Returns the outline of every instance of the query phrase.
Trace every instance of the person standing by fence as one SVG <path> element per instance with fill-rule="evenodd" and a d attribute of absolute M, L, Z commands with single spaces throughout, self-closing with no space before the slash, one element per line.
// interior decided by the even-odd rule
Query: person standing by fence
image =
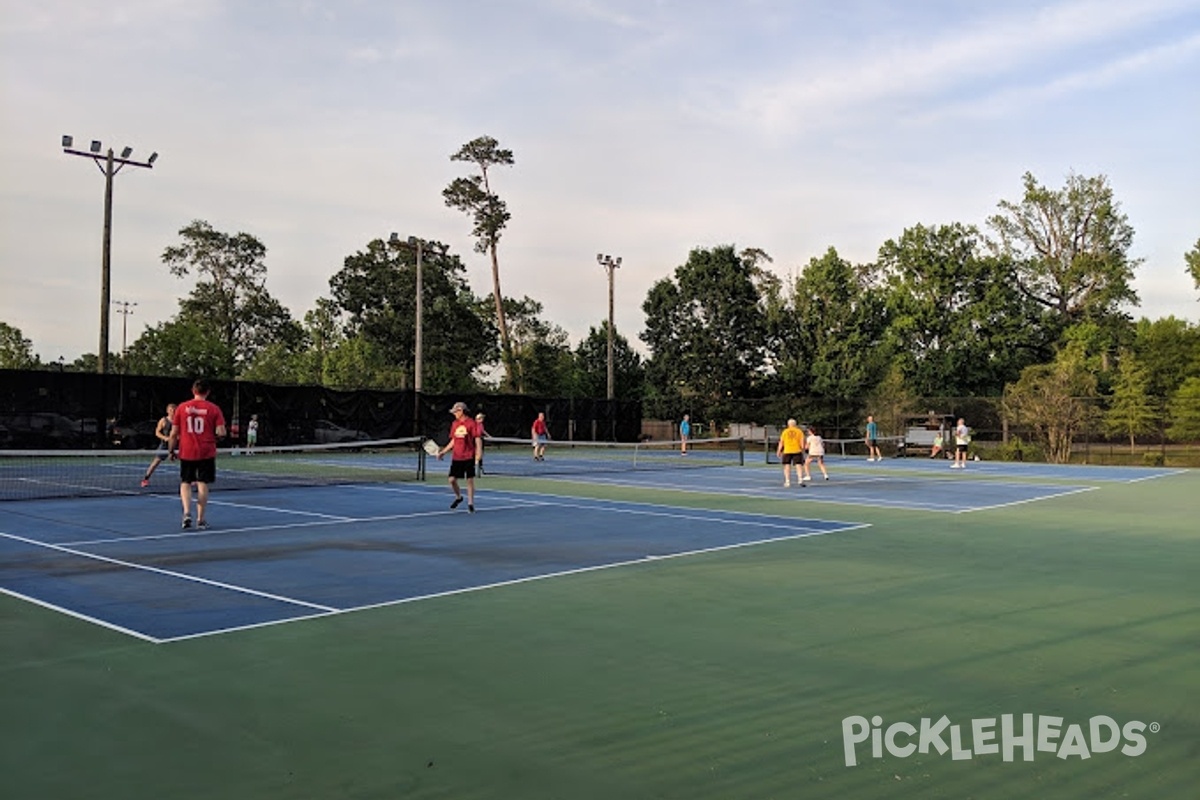
<path fill-rule="evenodd" d="M 691 430 L 690 415 L 684 414 L 679 426 L 680 442 L 681 455 L 686 455 L 688 450 L 688 445 L 691 435 Z"/>
<path fill-rule="evenodd" d="M 867 416 L 865 442 L 868 448 L 868 461 L 882 461 L 881 454 L 878 445 L 878 427 L 871 414 Z"/>

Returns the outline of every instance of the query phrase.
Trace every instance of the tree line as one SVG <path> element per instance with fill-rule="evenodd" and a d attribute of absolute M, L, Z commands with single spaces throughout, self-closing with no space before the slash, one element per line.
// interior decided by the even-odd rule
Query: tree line
<path fill-rule="evenodd" d="M 645 359 L 615 331 L 616 396 L 643 401 L 648 416 L 706 415 L 732 398 L 807 396 L 850 400 L 887 397 L 892 404 L 917 406 L 921 397 L 1000 396 L 1010 418 L 1037 432 L 1052 459 L 1069 457 L 1070 440 L 1082 426 L 1100 422 L 1110 434 L 1134 437 L 1154 431 L 1165 415 L 1176 438 L 1200 437 L 1200 327 L 1172 317 L 1134 321 L 1127 310 L 1139 302 L 1132 283 L 1139 261 L 1130 255 L 1134 233 L 1105 176 L 1069 175 L 1063 187 L 1048 187 L 1026 173 L 1020 200 L 1002 201 L 983 228 L 960 223 L 910 227 L 882 244 L 874 262 L 853 264 L 831 247 L 785 281 L 768 268 L 772 257 L 760 248 L 729 245 L 693 249 L 684 263 L 652 285 L 643 303 Z M 248 233 L 224 233 L 197 219 L 179 231 L 180 241 L 162 252 L 163 266 L 192 287 L 173 317 L 147 330 L 111 362 L 130 373 L 230 378 L 348 388 L 413 388 L 417 268 L 415 249 L 375 238 L 348 256 L 329 280 L 329 292 L 298 320 L 267 289 L 266 245 Z M 603 396 L 606 390 L 607 322 L 602 321 L 574 346 L 537 299 L 501 293 L 500 241 L 510 213 L 494 186 L 495 169 L 514 165 L 514 155 L 490 137 L 479 137 L 450 156 L 474 170 L 445 187 L 443 200 L 470 218 L 474 248 L 491 262 L 492 296 L 477 297 L 467 284 L 465 263 L 442 242 L 425 242 L 422 264 L 424 390 L 432 392 L 495 391 L 547 396 Z M 42 362 L 19 331 L 0 321 L 0 367 L 36 367 Z M 1200 239 L 1182 260 L 1200 291 Z M 95 369 L 97 357 L 87 354 L 68 368 Z M 1096 397 L 1110 407 L 1097 420 Z"/>

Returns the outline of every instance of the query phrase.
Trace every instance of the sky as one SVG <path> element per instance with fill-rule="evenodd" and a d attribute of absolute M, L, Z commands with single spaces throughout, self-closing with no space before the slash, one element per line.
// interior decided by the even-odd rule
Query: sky
<path fill-rule="evenodd" d="M 722 2 L 659 0 L 349 0 L 322 2 L 306 0 L 0 0 L 0 321 L 19 328 L 45 362 L 98 350 L 104 175 L 90 160 L 63 154 L 59 138 L 69 133 L 82 150 L 94 138 L 139 160 L 160 153 L 153 169 L 124 168 L 113 180 L 112 300 L 138 304 L 111 317 L 110 349 L 173 316 L 191 286 L 167 272 L 160 255 L 194 219 L 226 233 L 248 232 L 266 245 L 267 289 L 301 320 L 348 257 L 393 231 L 444 242 L 464 259 L 475 292 L 491 292 L 490 263 L 474 250 L 469 218 L 443 204 L 442 189 L 471 168 L 450 158 L 464 143 L 486 134 L 514 153 L 514 166 L 495 168 L 491 183 L 512 213 L 499 249 L 503 294 L 534 297 L 576 343 L 607 316 L 607 276 L 596 254 L 622 257 L 615 279 L 616 329 L 637 346 L 647 292 L 702 246 L 760 247 L 785 280 L 832 247 L 854 263 L 874 261 L 880 246 L 913 225 L 985 224 L 1002 200 L 1020 201 L 1024 173 L 1060 189 L 1069 175 L 1105 175 L 1136 234 L 1131 255 L 1139 260 L 1133 317 L 1200 319 L 1199 294 L 1185 270 L 1184 255 L 1200 238 L 1200 0 L 912 0 L 753 0 Z"/>

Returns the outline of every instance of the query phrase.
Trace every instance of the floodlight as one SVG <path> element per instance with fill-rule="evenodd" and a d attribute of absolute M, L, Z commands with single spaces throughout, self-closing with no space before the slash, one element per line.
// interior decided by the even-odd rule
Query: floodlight
<path fill-rule="evenodd" d="M 147 163 L 152 166 L 158 157 L 158 153 L 153 151 L 147 162 Z"/>
<path fill-rule="evenodd" d="M 70 135 L 62 135 L 62 148 L 68 148 L 72 147 L 73 143 L 73 137 Z"/>
<path fill-rule="evenodd" d="M 90 147 L 90 151 L 93 153 L 99 153 L 102 146 L 100 140 L 92 140 Z"/>
<path fill-rule="evenodd" d="M 120 158 L 126 159 L 129 158 L 132 153 L 132 148 L 127 146 L 123 148 Z"/>
<path fill-rule="evenodd" d="M 398 233 L 395 232 L 391 232 L 388 242 L 393 245 L 399 244 L 399 240 Z"/>

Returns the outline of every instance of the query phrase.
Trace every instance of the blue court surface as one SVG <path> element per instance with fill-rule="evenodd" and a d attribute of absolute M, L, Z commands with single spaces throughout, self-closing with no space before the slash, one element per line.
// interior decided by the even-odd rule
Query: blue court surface
<path fill-rule="evenodd" d="M 355 485 L 213 493 L 209 508 L 210 530 L 179 530 L 179 498 L 167 495 L 19 502 L 0 505 L 0 591 L 153 642 L 164 642 L 569 574 L 764 543 L 848 531 L 862 524 L 500 491 L 480 490 L 476 514 L 449 510 L 450 493 L 444 485 Z"/>
<path fill-rule="evenodd" d="M 814 480 L 804 487 L 795 484 L 785 488 L 781 465 L 751 467 L 669 471 L 588 476 L 587 483 L 626 487 L 657 488 L 666 490 L 794 500 L 798 502 L 834 503 L 870 507 L 953 513 L 964 513 L 997 508 L 1093 490 L 1096 486 L 1072 483 L 1043 482 L 1049 477 L 1008 473 L 1014 479 L 1002 480 L 1006 473 L 1000 470 L 982 471 L 973 464 L 965 470 L 951 470 L 948 465 L 928 473 L 901 463 L 894 465 L 887 462 L 854 464 L 841 461 L 827 463 L 830 478 L 827 482 L 815 468 Z M 572 480 L 568 475 L 551 480 Z"/>

